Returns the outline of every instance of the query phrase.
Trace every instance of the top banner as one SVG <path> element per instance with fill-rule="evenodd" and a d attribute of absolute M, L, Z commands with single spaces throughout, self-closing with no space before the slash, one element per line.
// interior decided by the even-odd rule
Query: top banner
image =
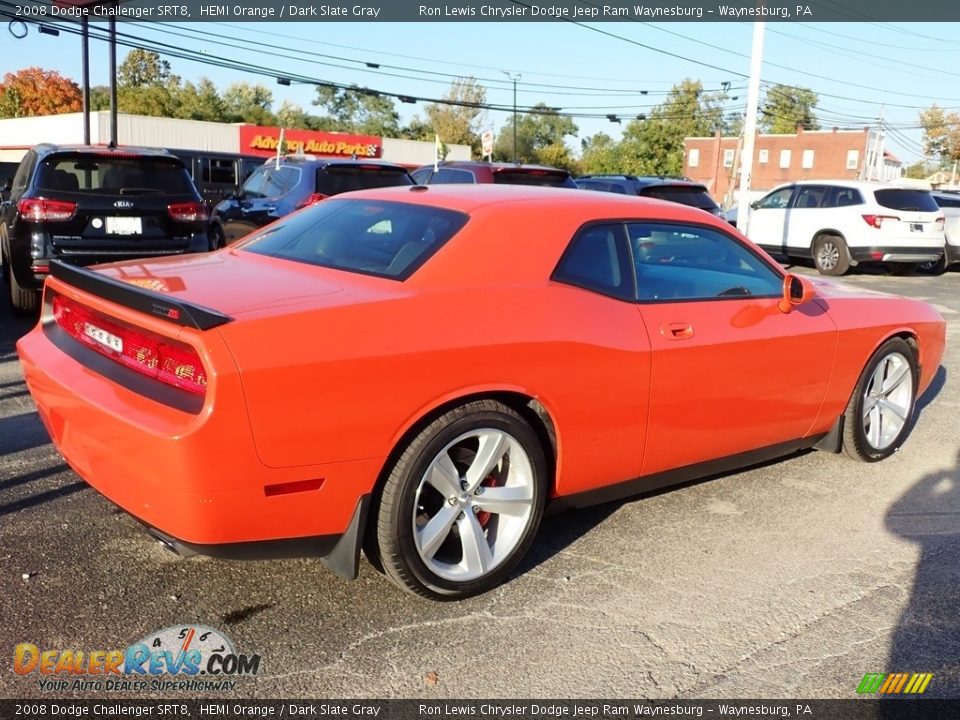
<path fill-rule="evenodd" d="M 960 20 L 960 4 L 953 0 L 924 0 L 908 3 L 897 0 L 856 0 L 807 2 L 768 0 L 717 2 L 710 0 L 644 0 L 633 2 L 622 0 L 454 0 L 450 2 L 431 0 L 364 0 L 348 2 L 315 2 L 308 0 L 180 0 L 126 0 L 119 2 L 96 0 L 59 0 L 55 3 L 32 0 L 14 1 L 10 14 L 22 20 L 68 20 L 75 19 L 174 22 L 228 21 L 235 22 L 291 21 L 296 22 L 608 22 L 748 22 L 762 20 L 772 22 L 864 22 L 876 21 L 939 22 Z"/>

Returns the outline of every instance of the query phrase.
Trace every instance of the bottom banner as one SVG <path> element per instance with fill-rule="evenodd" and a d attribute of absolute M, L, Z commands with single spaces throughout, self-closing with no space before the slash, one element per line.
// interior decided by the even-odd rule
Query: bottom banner
<path fill-rule="evenodd" d="M 940 700 L 915 698 L 865 699 L 845 700 L 545 700 L 277 700 L 184 701 L 154 700 L 0 700 L 0 718 L 7 720 L 16 718 L 57 720 L 75 718 L 219 718 L 258 720 L 264 718 L 368 718 L 376 720 L 542 720 L 578 720 L 582 718 L 614 718 L 626 720 L 643 720 L 647 718 L 797 718 L 804 720 L 919 720 L 960 717 L 960 700 Z"/>

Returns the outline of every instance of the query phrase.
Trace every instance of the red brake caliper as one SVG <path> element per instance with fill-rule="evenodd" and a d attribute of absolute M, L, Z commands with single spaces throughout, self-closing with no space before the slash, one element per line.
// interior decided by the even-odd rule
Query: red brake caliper
<path fill-rule="evenodd" d="M 492 514 L 489 511 L 481 511 L 477 513 L 477 519 L 481 527 L 486 527 Z M 481 487 L 497 487 L 497 479 L 492 474 L 481 482 Z"/>

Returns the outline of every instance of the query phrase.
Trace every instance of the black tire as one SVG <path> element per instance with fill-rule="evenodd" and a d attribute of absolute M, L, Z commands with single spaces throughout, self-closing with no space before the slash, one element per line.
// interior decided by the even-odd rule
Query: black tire
<path fill-rule="evenodd" d="M 541 521 L 547 490 L 547 463 L 538 436 L 526 421 L 511 408 L 495 400 L 479 400 L 464 404 L 441 415 L 419 432 L 402 450 L 385 481 L 375 517 L 378 549 L 376 557 L 388 577 L 410 593 L 436 600 L 457 600 L 487 591 L 502 583 L 529 549 Z M 528 516 L 515 521 L 508 517 L 483 512 L 457 503 L 452 496 L 447 499 L 423 483 L 428 468 L 448 450 L 447 459 L 458 453 L 464 453 L 462 466 L 453 461 L 460 479 L 467 477 L 464 467 L 471 466 L 470 449 L 453 443 L 473 431 L 482 433 L 492 431 L 517 443 L 491 467 L 489 478 L 498 472 L 504 472 L 504 484 L 514 475 L 514 464 L 518 475 L 528 469 L 530 476 L 521 486 L 530 493 Z M 480 576 L 460 580 L 442 576 L 425 562 L 418 549 L 414 526 L 422 518 L 424 522 L 439 517 L 442 511 L 455 519 L 446 525 L 443 543 L 434 553 L 430 562 L 461 547 L 461 564 L 467 565 L 466 541 L 461 540 L 461 527 L 476 527 L 485 544 L 494 530 L 492 544 L 487 548 L 494 551 L 502 531 L 505 553 L 489 570 L 483 569 Z M 461 497 L 480 505 L 483 501 L 464 491 Z M 486 479 L 476 495 L 489 488 Z M 433 501 L 435 517 L 425 505 Z M 481 527 L 482 522 L 489 522 L 494 518 L 496 523 Z"/>
<path fill-rule="evenodd" d="M 11 304 L 15 314 L 26 315 L 36 313 L 39 307 L 40 295 L 40 291 L 21 287 L 17 281 L 15 274 L 12 270 L 9 273 L 9 283 Z"/>
<path fill-rule="evenodd" d="M 817 237 L 811 247 L 814 264 L 820 274 L 830 276 L 841 276 L 847 273 L 850 267 L 850 258 L 849 251 L 843 238 L 837 235 L 824 234 Z"/>
<path fill-rule="evenodd" d="M 209 247 L 212 252 L 223 248 L 225 244 L 223 232 L 219 225 L 214 224 L 209 227 L 208 236 Z"/>
<path fill-rule="evenodd" d="M 938 276 L 944 273 L 947 268 L 946 255 L 943 253 L 937 261 L 921 263 L 918 265 L 917 269 L 921 274 L 933 276 Z"/>
<path fill-rule="evenodd" d="M 916 360 L 913 350 L 902 338 L 892 338 L 881 346 L 869 360 L 848 403 L 844 417 L 843 448 L 845 453 L 853 459 L 866 462 L 875 462 L 887 458 L 899 449 L 911 429 L 914 417 L 918 376 Z M 903 383 L 909 382 L 909 401 L 905 403 L 905 418 L 893 437 L 881 444 L 871 440 L 865 427 L 864 411 L 868 401 L 879 407 L 872 393 L 880 390 L 876 385 L 874 376 L 883 363 L 891 359 L 901 358 L 906 361 L 910 376 L 904 379 Z M 882 431 L 883 425 L 881 418 L 877 416 L 877 435 Z M 871 412 L 871 430 L 875 420 Z"/>

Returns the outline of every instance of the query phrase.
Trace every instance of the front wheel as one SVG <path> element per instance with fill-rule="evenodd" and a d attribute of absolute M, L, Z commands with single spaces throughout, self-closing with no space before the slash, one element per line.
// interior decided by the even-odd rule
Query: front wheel
<path fill-rule="evenodd" d="M 870 462 L 882 460 L 893 454 L 903 443 L 913 418 L 918 377 L 913 350 L 903 339 L 893 338 L 880 347 L 868 362 L 848 403 L 844 418 L 844 435 L 843 444 L 845 453 L 854 459 Z"/>
<path fill-rule="evenodd" d="M 225 245 L 224 235 L 222 229 L 217 225 L 211 225 L 208 232 L 209 247 L 210 251 L 215 251 L 224 247 Z"/>
<path fill-rule="evenodd" d="M 379 559 L 387 575 L 407 591 L 433 599 L 458 599 L 484 592 L 501 583 L 526 553 L 539 526 L 545 502 L 547 468 L 543 449 L 535 432 L 523 418 L 504 404 L 491 400 L 473 401 L 441 415 L 412 439 L 403 450 L 385 482 L 376 519 Z"/>
<path fill-rule="evenodd" d="M 821 235 L 814 240 L 812 248 L 813 259 L 817 269 L 822 275 L 835 276 L 842 276 L 849 270 L 850 262 L 848 249 L 843 239 L 835 235 Z"/>

